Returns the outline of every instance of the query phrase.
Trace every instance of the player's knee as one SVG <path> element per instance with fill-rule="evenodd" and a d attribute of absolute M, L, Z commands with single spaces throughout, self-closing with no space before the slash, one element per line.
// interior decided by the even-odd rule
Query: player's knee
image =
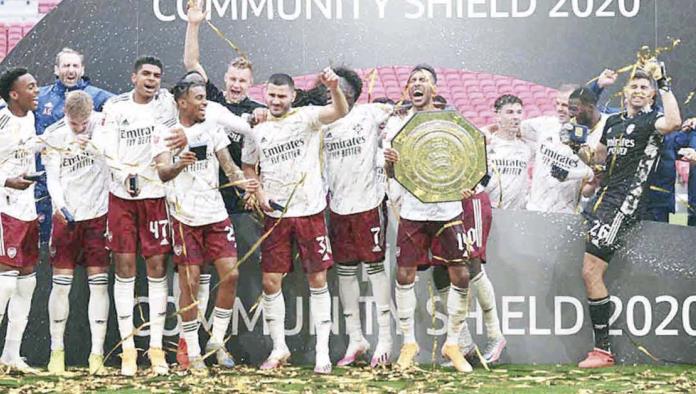
<path fill-rule="evenodd" d="M 468 287 L 469 281 L 469 274 L 468 267 L 462 264 L 460 265 L 456 265 L 448 267 L 449 275 L 451 283 L 457 287 L 464 288 Z"/>
<path fill-rule="evenodd" d="M 274 294 L 280 291 L 282 283 L 282 277 L 278 276 L 263 275 L 262 282 L 263 289 L 264 293 L 269 294 Z"/>
<path fill-rule="evenodd" d="M 221 282 L 221 286 L 234 286 L 238 282 L 239 276 L 239 272 L 237 268 L 232 267 L 223 274 L 220 281 Z"/>
<path fill-rule="evenodd" d="M 407 267 L 398 267 L 396 275 L 397 283 L 401 285 L 406 285 L 411 284 L 415 282 L 416 272 L 415 268 L 411 269 Z"/>
<path fill-rule="evenodd" d="M 319 272 L 311 273 L 307 275 L 308 277 L 309 286 L 312 288 L 321 288 L 325 286 L 327 284 L 326 279 L 326 271 L 321 271 Z"/>

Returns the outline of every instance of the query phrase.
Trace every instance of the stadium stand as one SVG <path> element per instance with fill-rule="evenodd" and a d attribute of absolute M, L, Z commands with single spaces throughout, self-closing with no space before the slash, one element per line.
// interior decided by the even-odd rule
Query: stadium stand
<path fill-rule="evenodd" d="M 27 35 L 37 22 L 58 5 L 63 0 L 0 0 L 0 62 L 4 59 L 23 37 Z"/>
<path fill-rule="evenodd" d="M 519 96 L 525 102 L 525 111 L 528 117 L 555 114 L 553 99 L 556 90 L 530 82 L 517 79 L 511 77 L 449 68 L 435 68 L 438 75 L 437 93 L 445 97 L 449 105 L 454 107 L 468 119 L 476 125 L 481 126 L 494 122 L 492 108 L 496 98 L 505 93 L 510 93 Z M 395 101 L 399 101 L 405 93 L 403 90 L 411 68 L 410 66 L 392 66 L 373 69 L 361 69 L 357 70 L 364 83 L 363 94 L 358 102 L 362 103 L 368 102 L 368 91 L 372 99 L 380 97 L 387 97 Z M 312 87 L 316 80 L 316 75 L 303 75 L 294 78 L 297 88 L 304 89 Z M 263 96 L 263 85 L 259 84 L 250 89 L 250 96 L 259 101 Z"/>

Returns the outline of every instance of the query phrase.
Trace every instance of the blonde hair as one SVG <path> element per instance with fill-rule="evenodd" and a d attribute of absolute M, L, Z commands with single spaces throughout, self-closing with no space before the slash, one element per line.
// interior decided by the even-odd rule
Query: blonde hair
<path fill-rule="evenodd" d="M 93 101 L 90 95 L 80 90 L 76 90 L 68 93 L 64 106 L 64 113 L 71 118 L 80 119 L 85 119 L 90 116 L 93 108 Z"/>
<path fill-rule="evenodd" d="M 251 71 L 253 74 L 253 64 L 248 58 L 240 56 L 232 60 L 229 65 L 228 68 L 232 67 L 240 69 L 247 69 Z"/>

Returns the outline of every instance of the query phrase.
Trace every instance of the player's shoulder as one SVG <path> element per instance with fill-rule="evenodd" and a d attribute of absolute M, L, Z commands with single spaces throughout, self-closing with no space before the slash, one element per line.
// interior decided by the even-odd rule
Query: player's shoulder
<path fill-rule="evenodd" d="M 155 97 L 155 100 L 165 101 L 172 100 L 173 102 L 173 97 L 172 93 L 168 90 L 163 88 L 161 88 Z"/>
<path fill-rule="evenodd" d="M 0 130 L 2 130 L 9 125 L 12 118 L 13 117 L 8 107 L 3 107 L 5 108 L 0 109 Z"/>
<path fill-rule="evenodd" d="M 131 96 L 132 98 L 131 92 L 126 92 L 113 96 L 107 100 L 105 104 L 105 108 L 114 108 L 127 104 L 131 101 Z"/>
<path fill-rule="evenodd" d="M 63 129 L 67 128 L 67 124 L 65 118 L 61 118 L 56 122 L 52 124 L 45 129 L 44 134 L 48 135 L 52 135 L 60 133 Z"/>

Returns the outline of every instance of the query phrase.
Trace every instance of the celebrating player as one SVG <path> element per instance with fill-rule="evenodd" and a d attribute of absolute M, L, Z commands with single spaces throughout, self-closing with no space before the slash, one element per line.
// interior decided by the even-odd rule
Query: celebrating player
<path fill-rule="evenodd" d="M 292 243 L 296 242 L 303 268 L 307 276 L 310 289 L 310 307 L 317 336 L 315 373 L 330 373 L 332 368 L 329 352 L 329 337 L 331 326 L 331 301 L 326 281 L 326 270 L 334 264 L 323 213 L 326 203 L 320 161 L 321 137 L 320 133 L 322 126 L 336 121 L 348 113 L 348 105 L 339 84 L 339 77 L 328 67 L 320 76 L 320 80 L 330 91 L 332 103 L 322 107 L 304 107 L 292 110 L 291 105 L 295 97 L 294 82 L 287 74 L 273 74 L 268 81 L 265 95 L 270 114 L 270 120 L 254 128 L 243 149 L 243 160 L 247 177 L 256 176 L 254 165 L 260 164 L 260 176 L 262 188 L 256 197 L 267 214 L 264 225 L 265 231 L 272 230 L 262 245 L 263 297 L 262 301 L 264 318 L 268 325 L 273 343 L 273 349 L 267 360 L 261 365 L 262 370 L 276 368 L 288 360 L 290 352 L 285 342 L 284 326 L 285 316 L 285 305 L 281 287 L 283 275 L 292 270 Z M 284 214 L 271 208 L 269 201 L 285 206 Z"/>
<path fill-rule="evenodd" d="M 403 201 L 400 211 L 400 219 L 397 238 L 397 264 L 396 297 L 397 313 L 404 340 L 397 364 L 402 369 L 412 366 L 419 349 L 415 336 L 415 323 L 414 319 L 416 303 L 415 284 L 417 266 L 427 264 L 446 264 L 452 283 L 448 297 L 448 309 L 447 338 L 441 352 L 444 357 L 452 361 L 454 367 L 460 372 L 471 372 L 472 368 L 460 352 L 458 344 L 461 329 L 468 312 L 467 298 L 469 277 L 468 268 L 464 263 L 465 248 L 464 231 L 461 220 L 462 205 L 459 201 L 434 203 L 424 203 L 408 191 L 404 189 L 401 193 Z M 398 130 L 417 112 L 435 110 L 432 100 L 435 93 L 436 75 L 433 69 L 426 65 L 419 65 L 413 69 L 408 80 L 408 92 L 412 105 L 409 115 L 404 119 L 396 119 L 388 125 L 388 138 L 393 138 Z M 389 148 L 384 152 L 387 163 L 396 163 L 399 159 L 399 154 L 396 150 Z M 438 240 L 440 255 L 429 259 L 428 253 L 432 250 L 435 240 Z"/>
<path fill-rule="evenodd" d="M 379 331 L 378 342 L 371 362 L 372 366 L 389 363 L 392 345 L 390 321 L 390 288 L 384 266 L 385 252 L 383 214 L 380 208 L 385 195 L 379 170 L 383 169 L 383 156 L 379 146 L 381 135 L 381 125 L 393 110 L 391 106 L 380 104 L 354 105 L 362 90 L 362 82 L 355 71 L 345 68 L 338 68 L 334 71 L 340 78 L 340 84 L 350 108 L 348 115 L 324 127 L 324 150 L 326 157 L 328 184 L 330 196 L 330 213 L 329 230 L 334 259 L 337 264 L 340 297 L 348 335 L 350 340 L 344 357 L 338 362 L 339 366 L 350 365 L 362 354 L 369 350 L 369 344 L 362 334 L 359 304 L 360 291 L 357 274 L 362 261 L 367 264 L 366 268 L 376 302 Z"/>
<path fill-rule="evenodd" d="M 221 279 L 214 312 L 212 335 L 205 350 L 215 351 L 219 364 L 229 366 L 234 365 L 224 348 L 224 337 L 228 327 L 236 294 L 238 274 L 236 266 L 236 243 L 233 228 L 225 210 L 224 203 L 218 189 L 218 171 L 221 166 L 230 180 L 239 181 L 244 179 L 242 172 L 234 163 L 227 149 L 229 140 L 222 128 L 206 118 L 206 104 L 205 85 L 181 80 L 173 89 L 179 113 L 177 126 L 183 128 L 189 142 L 189 150 L 173 155 L 160 135 L 155 136 L 153 152 L 159 177 L 167 186 L 167 198 L 171 219 L 174 248 L 174 259 L 179 268 L 180 287 L 181 291 L 180 306 L 183 318 L 183 336 L 186 341 L 191 371 L 204 374 L 207 370 L 200 353 L 198 333 L 199 323 L 195 297 L 198 293 L 199 279 L 201 266 L 210 260 L 214 264 Z M 255 192 L 259 182 L 253 180 L 245 185 L 247 191 Z"/>
<path fill-rule="evenodd" d="M 651 65 L 656 78 L 641 69 L 629 78 L 624 90 L 627 111 L 612 116 L 607 120 L 600 143 L 594 153 L 588 146 L 581 150 L 581 157 L 592 164 L 607 163 L 597 198 L 584 213 L 589 225 L 582 272 L 587 293 L 591 320 L 593 325 L 595 347 L 578 366 L 582 368 L 608 367 L 614 364 L 609 337 L 609 319 L 611 311 L 610 297 L 604 281 L 604 274 L 625 233 L 637 220 L 638 208 L 649 173 L 659 153 L 662 136 L 680 128 L 681 121 L 678 103 L 671 90 L 668 78 L 658 65 Z M 654 108 L 657 90 L 660 95 L 664 108 L 664 115 Z"/>
<path fill-rule="evenodd" d="M 39 241 L 39 233 L 34 196 L 34 182 L 39 176 L 35 171 L 35 153 L 39 147 L 36 136 L 33 110 L 37 107 L 38 86 L 34 77 L 24 68 L 13 68 L 0 75 L 0 97 L 6 101 L 7 107 L 0 111 L 0 193 L 0 323 L 5 313 L 6 305 L 8 310 L 8 322 L 4 346 L 0 363 L 23 371 L 32 372 L 31 368 L 26 364 L 20 355 L 20 346 L 27 323 L 33 294 L 36 284 L 36 276 L 34 269 L 39 257 L 38 245 Z"/>
<path fill-rule="evenodd" d="M 491 179 L 485 190 L 489 195 L 493 207 L 504 209 L 525 209 L 529 188 L 529 179 L 527 169 L 531 161 L 532 153 L 527 144 L 519 137 L 523 111 L 523 103 L 518 97 L 507 94 L 498 98 L 494 104 L 496 119 L 497 131 L 488 137 L 487 152 Z"/>
<path fill-rule="evenodd" d="M 93 100 L 86 92 L 78 90 L 68 94 L 65 104 L 65 117 L 48 128 L 43 137 L 46 147 L 42 156 L 47 174 L 47 184 L 54 208 L 52 233 L 50 243 L 50 252 L 53 271 L 53 285 L 49 299 L 49 311 L 51 342 L 51 355 L 47 370 L 55 375 L 65 372 L 65 353 L 63 339 L 69 312 L 69 296 L 75 265 L 85 265 L 90 290 L 88 312 L 91 336 L 91 352 L 89 358 L 89 373 L 94 374 L 103 372 L 103 348 L 106 332 L 109 308 L 108 287 L 108 254 L 105 237 L 108 202 L 108 190 L 109 170 L 103 157 L 94 152 L 89 143 L 95 128 L 103 126 L 103 116 L 93 111 Z"/>
<path fill-rule="evenodd" d="M 173 125 L 176 121 L 176 108 L 170 93 L 160 88 L 163 66 L 159 59 L 145 55 L 136 61 L 131 79 L 135 88 L 131 91 L 112 98 L 105 106 L 104 111 L 107 126 L 104 133 L 96 134 L 95 143 L 105 152 L 112 170 L 108 216 L 107 246 L 113 253 L 116 269 L 114 296 L 120 334 L 123 348 L 121 374 L 132 377 L 137 371 L 137 353 L 133 339 L 134 329 L 133 323 L 134 291 L 136 268 L 136 255 L 138 251 L 145 258 L 148 278 L 148 299 L 150 318 L 150 349 L 148 353 L 154 374 L 168 374 L 168 367 L 162 345 L 168 292 L 166 278 L 166 256 L 171 250 L 164 188 L 152 163 L 151 138 L 157 129 Z M 173 139 L 182 139 L 178 134 Z"/>

